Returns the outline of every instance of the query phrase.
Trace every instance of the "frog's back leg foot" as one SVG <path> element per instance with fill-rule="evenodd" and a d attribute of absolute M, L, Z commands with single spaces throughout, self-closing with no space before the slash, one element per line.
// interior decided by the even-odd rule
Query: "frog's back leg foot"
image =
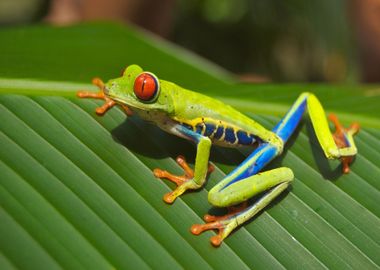
<path fill-rule="evenodd" d="M 308 112 L 318 141 L 325 155 L 329 159 L 341 159 L 344 173 L 349 173 L 349 166 L 357 152 L 357 151 L 353 137 L 359 130 L 359 123 L 353 123 L 350 128 L 347 129 L 342 126 L 335 115 L 329 116 L 330 120 L 334 123 L 336 130 L 335 134 L 332 134 L 327 121 L 325 112 L 320 102 L 314 94 L 306 92 L 301 94 L 287 114 L 273 130 L 285 142 L 286 142 L 298 124 L 306 108 Z"/>
<path fill-rule="evenodd" d="M 352 124 L 350 128 L 346 129 L 340 124 L 336 116 L 333 115 L 328 118 L 334 123 L 336 130 L 335 134 L 331 133 L 325 114 L 325 112 L 322 106 L 316 96 L 310 93 L 307 93 L 307 105 L 308 111 L 313 127 L 315 133 L 321 147 L 325 155 L 329 159 L 341 159 L 343 166 L 343 172 L 348 174 L 349 170 L 348 165 L 352 162 L 353 158 L 357 153 L 357 149 L 353 138 L 354 134 L 358 132 L 359 128 L 359 124 L 356 123 Z"/>
<path fill-rule="evenodd" d="M 283 145 L 289 138 L 296 128 L 306 108 L 306 101 L 307 95 L 302 95 L 295 103 L 289 111 L 273 130 L 274 134 L 271 139 L 271 143 L 263 143 L 256 148 L 239 166 L 229 174 L 209 192 L 209 202 L 213 205 L 219 207 L 229 207 L 246 201 L 250 198 L 267 190 L 269 190 L 263 197 L 252 205 L 237 212 L 216 218 L 208 215 L 205 222 L 211 222 L 203 225 L 196 224 L 191 227 L 192 234 L 199 234 L 206 230 L 215 229 L 219 231 L 218 234 L 210 239 L 211 243 L 215 246 L 219 246 L 224 239 L 238 226 L 249 220 L 270 203 L 275 198 L 288 187 L 294 176 L 292 171 L 288 168 L 278 168 L 273 170 L 259 173 L 271 160 L 282 152 Z"/>
<path fill-rule="evenodd" d="M 203 218 L 206 224 L 194 224 L 190 230 L 194 235 L 198 235 L 204 231 L 209 230 L 218 230 L 218 234 L 210 238 L 210 242 L 215 246 L 219 246 L 224 238 L 226 238 L 228 234 L 227 232 L 233 230 L 233 228 L 229 228 L 232 226 L 234 217 L 238 215 L 248 208 L 248 203 L 246 201 L 238 206 L 232 206 L 228 207 L 228 213 L 222 216 L 218 216 L 206 214 Z"/>
<path fill-rule="evenodd" d="M 292 172 L 290 169 L 283 167 L 284 168 L 279 168 L 252 176 L 234 183 L 227 187 L 220 190 L 211 190 L 210 192 L 212 205 L 221 206 L 219 207 L 228 206 L 243 199 L 247 199 L 269 188 L 273 188 L 260 199 L 252 205 L 247 207 L 243 207 L 238 211 L 219 217 L 210 216 L 211 218 L 207 217 L 206 224 L 194 224 L 190 229 L 193 234 L 197 235 L 207 230 L 218 230 L 218 234 L 210 238 L 211 245 L 219 246 L 226 237 L 236 228 L 253 217 L 271 202 L 275 198 L 287 188 L 294 177 Z M 241 192 L 241 196 L 229 198 L 229 194 L 235 193 L 237 192 Z"/>
<path fill-rule="evenodd" d="M 165 194 L 163 198 L 166 203 L 172 203 L 175 199 L 177 197 L 183 193 L 187 189 L 194 189 L 192 181 L 194 177 L 194 171 L 188 164 L 186 160 L 183 156 L 178 156 L 176 159 L 177 164 L 184 170 L 184 175 L 175 175 L 164 170 L 157 168 L 152 171 L 155 177 L 163 179 L 167 179 L 175 183 L 178 187 L 173 191 Z M 214 169 L 213 165 L 209 164 L 207 174 L 211 173 Z"/>
<path fill-rule="evenodd" d="M 351 141 L 353 141 L 353 136 L 358 132 L 360 128 L 359 124 L 355 122 L 351 124 L 349 128 L 344 128 L 339 121 L 336 115 L 330 113 L 329 117 L 330 121 L 334 124 L 335 128 L 335 133 L 333 134 L 333 138 L 338 148 L 343 149 L 341 148 L 346 148 L 351 146 Z M 354 158 L 354 155 L 350 156 L 342 156 L 341 159 L 342 165 L 342 169 L 343 173 L 349 173 L 350 171 L 349 165 L 351 164 Z"/>

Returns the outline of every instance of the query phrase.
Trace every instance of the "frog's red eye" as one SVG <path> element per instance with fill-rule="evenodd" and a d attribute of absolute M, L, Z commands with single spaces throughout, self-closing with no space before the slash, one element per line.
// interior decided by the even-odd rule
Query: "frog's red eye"
<path fill-rule="evenodd" d="M 153 74 L 148 72 L 144 72 L 139 75 L 135 80 L 134 85 L 134 92 L 137 97 L 141 100 L 144 101 L 152 101 L 158 96 L 159 90 L 159 82 L 157 78 Z"/>

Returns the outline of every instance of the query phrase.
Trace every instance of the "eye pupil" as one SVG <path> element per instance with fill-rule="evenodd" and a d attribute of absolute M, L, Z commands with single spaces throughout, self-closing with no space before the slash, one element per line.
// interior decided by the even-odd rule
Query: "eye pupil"
<path fill-rule="evenodd" d="M 134 85 L 134 92 L 137 97 L 141 100 L 146 101 L 150 101 L 154 99 L 157 96 L 159 88 L 159 84 L 157 79 L 153 74 L 145 72 L 145 73 L 140 74 L 135 80 Z"/>

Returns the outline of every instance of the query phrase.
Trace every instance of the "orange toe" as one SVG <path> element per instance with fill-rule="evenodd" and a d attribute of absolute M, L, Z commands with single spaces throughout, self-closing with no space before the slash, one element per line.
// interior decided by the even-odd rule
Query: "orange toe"
<path fill-rule="evenodd" d="M 195 235 L 198 235 L 207 230 L 218 230 L 218 234 L 211 237 L 210 240 L 211 244 L 216 247 L 220 246 L 223 240 L 223 234 L 225 226 L 221 223 L 217 221 L 218 222 L 214 222 L 203 224 L 194 224 L 190 229 L 191 233 Z"/>
<path fill-rule="evenodd" d="M 359 124 L 355 122 L 351 124 L 349 128 L 344 128 L 342 124 L 339 121 L 336 115 L 330 113 L 329 118 L 333 123 L 335 127 L 335 131 L 333 134 L 333 138 L 338 148 L 342 148 L 349 147 L 346 137 L 347 135 L 351 135 L 351 136 L 355 134 L 359 131 L 360 127 L 360 125 Z M 345 175 L 346 174 L 350 172 L 350 167 L 349 167 L 352 162 L 354 158 L 354 156 L 346 156 L 341 158 L 342 167 L 342 171 Z"/>

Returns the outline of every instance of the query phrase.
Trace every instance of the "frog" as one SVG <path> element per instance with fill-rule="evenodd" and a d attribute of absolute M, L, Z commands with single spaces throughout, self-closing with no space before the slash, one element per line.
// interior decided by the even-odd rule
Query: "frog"
<path fill-rule="evenodd" d="M 285 115 L 273 129 L 269 130 L 256 121 L 223 102 L 198 92 L 186 89 L 172 82 L 160 79 L 151 72 L 143 70 L 140 66 L 134 64 L 126 67 L 120 77 L 112 79 L 105 83 L 99 78 L 93 79 L 93 84 L 99 88 L 99 92 L 81 90 L 77 92 L 77 97 L 103 99 L 105 104 L 95 109 L 98 115 L 103 115 L 115 105 L 119 105 L 128 116 L 136 115 L 145 121 L 153 123 L 166 132 L 193 142 L 196 146 L 194 169 L 189 165 L 184 156 L 178 156 L 175 160 L 184 171 L 184 175 L 175 175 L 159 168 L 152 170 L 155 177 L 172 181 L 178 187 L 163 196 L 165 203 L 172 204 L 181 195 L 187 191 L 200 189 L 205 184 L 207 177 L 215 168 L 209 161 L 211 146 L 232 147 L 251 146 L 253 150 L 244 161 L 229 173 L 208 192 L 208 201 L 213 207 L 229 209 L 227 214 L 217 216 L 208 214 L 204 216 L 205 224 L 195 224 L 189 229 L 193 234 L 198 235 L 207 230 L 215 230 L 219 232 L 210 238 L 211 244 L 216 247 L 220 246 L 224 239 L 238 227 L 250 220 L 266 207 L 277 197 L 286 190 L 294 179 L 294 174 L 290 167 L 281 167 L 263 171 L 264 167 L 276 157 L 282 154 L 286 143 L 300 124 L 304 114 L 308 113 L 317 140 L 324 154 L 327 159 L 340 159 L 343 173 L 349 173 L 351 165 L 358 151 L 353 138 L 361 127 L 356 121 L 347 128 L 343 127 L 336 115 L 330 113 L 329 118 L 335 126 L 335 133 L 331 132 L 325 111 L 317 97 L 311 92 L 302 92 Z M 256 201 L 249 203 L 250 199 L 262 195 Z"/>

